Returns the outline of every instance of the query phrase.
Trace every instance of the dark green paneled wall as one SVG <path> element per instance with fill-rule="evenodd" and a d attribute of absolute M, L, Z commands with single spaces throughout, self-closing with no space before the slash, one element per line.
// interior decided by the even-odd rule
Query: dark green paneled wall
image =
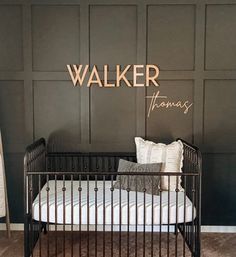
<path fill-rule="evenodd" d="M 177 137 L 181 137 L 199 146 L 203 153 L 203 177 L 202 208 L 204 224 L 236 225 L 236 157 L 236 103 L 235 99 L 236 93 L 236 0 L 230 0 L 125 0 L 33 0 L 0 0 L 0 125 L 3 136 L 11 216 L 12 222 L 23 222 L 23 158 L 25 146 L 41 136 L 47 138 L 52 146 L 63 150 L 98 151 L 134 151 L 133 137 L 137 135 L 158 141 L 169 142 Z M 160 109 L 152 113 L 151 118 L 146 117 L 149 102 L 144 99 L 158 89 L 153 87 L 147 88 L 129 89 L 123 85 L 117 89 L 105 89 L 94 86 L 90 89 L 85 86 L 80 88 L 73 86 L 66 68 L 66 64 L 97 64 L 102 77 L 102 66 L 109 63 L 111 71 L 110 80 L 115 80 L 114 65 L 141 64 L 151 63 L 160 66 L 159 89 L 162 95 L 167 95 L 171 100 L 186 99 L 195 103 L 186 116 L 179 110 L 170 110 Z M 131 79 L 132 72 L 127 75 Z"/>

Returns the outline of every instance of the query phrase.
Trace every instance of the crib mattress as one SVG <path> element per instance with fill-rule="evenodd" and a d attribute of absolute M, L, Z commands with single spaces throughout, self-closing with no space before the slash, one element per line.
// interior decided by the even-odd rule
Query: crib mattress
<path fill-rule="evenodd" d="M 79 192 L 79 181 L 64 181 L 65 191 L 62 190 L 63 186 L 63 181 L 57 180 L 55 189 L 55 181 L 51 179 L 48 183 L 49 190 L 48 192 L 46 183 L 36 198 L 33 203 L 32 209 L 33 219 L 38 221 L 62 224 L 72 224 L 81 224 L 100 225 L 104 224 L 104 219 L 106 225 L 120 225 L 136 225 L 136 220 L 138 225 L 148 225 L 171 224 L 189 222 L 195 219 L 196 214 L 196 210 L 189 198 L 182 192 L 178 192 L 178 200 L 176 197 L 176 192 L 171 192 L 163 191 L 160 200 L 160 196 L 152 195 L 146 193 L 145 197 L 143 192 L 137 192 L 129 191 L 129 198 L 126 190 L 121 190 L 121 199 L 119 189 L 110 190 L 111 186 L 111 181 L 105 181 L 105 187 L 102 181 L 97 181 L 97 186 L 98 190 L 95 193 L 95 181 L 89 181 L 89 185 L 87 188 L 87 181 L 81 181 L 82 192 Z M 82 196 L 80 201 L 79 193 Z M 54 193 L 57 188 L 57 194 Z"/>

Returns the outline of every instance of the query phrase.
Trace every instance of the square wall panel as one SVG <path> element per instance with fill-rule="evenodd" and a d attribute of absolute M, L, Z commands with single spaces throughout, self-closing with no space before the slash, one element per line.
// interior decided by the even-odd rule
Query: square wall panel
<path fill-rule="evenodd" d="M 80 143 L 81 120 L 80 119 L 80 91 L 79 87 L 74 87 L 70 82 L 64 81 L 34 81 L 34 112 L 35 134 L 35 138 L 43 137 L 47 138 L 51 144 L 56 144 L 55 147 L 61 147 L 65 150 L 76 150 L 77 144 Z"/>
<path fill-rule="evenodd" d="M 212 150 L 221 152 L 228 151 L 236 151 L 236 103 L 235 99 L 236 93 L 236 80 L 206 80 L 205 83 L 205 90 L 204 113 L 204 143 L 207 148 Z"/>
<path fill-rule="evenodd" d="M 156 87 L 152 86 L 147 89 L 147 96 L 150 98 L 146 98 L 146 116 L 147 138 L 151 139 L 158 140 L 165 142 L 171 139 L 175 140 L 175 139 L 179 137 L 191 142 L 193 133 L 193 111 L 194 105 L 190 106 L 193 102 L 193 81 L 159 81 L 160 86 Z M 158 96 L 153 104 L 156 106 L 150 113 L 149 118 L 148 115 L 149 109 L 151 104 L 152 98 L 149 97 L 155 94 Z M 185 101 L 189 102 L 185 105 L 188 107 L 188 111 L 187 108 L 170 107 L 166 108 L 166 104 L 170 103 L 169 106 L 174 103 L 175 105 L 181 102 L 181 106 L 184 106 Z M 183 112 L 187 112 L 186 114 Z"/>
<path fill-rule="evenodd" d="M 22 6 L 8 6 L 0 5 L 0 38 L 1 36 L 0 45 L 0 70 L 14 70 L 12 71 L 19 70 L 23 70 L 23 60 L 22 27 Z"/>
<path fill-rule="evenodd" d="M 23 198 L 24 192 L 24 171 L 23 167 L 24 159 L 24 153 L 25 149 L 20 153 L 10 153 L 4 154 L 4 158 L 6 170 L 6 177 L 8 196 L 9 205 L 10 219 L 12 223 L 23 223 L 24 221 L 24 196 Z"/>
<path fill-rule="evenodd" d="M 24 112 L 25 114 L 24 105 L 24 85 L 23 81 L 0 81 L 0 126 L 2 133 L 3 141 L 5 146 L 3 151 L 11 152 L 24 151 L 25 129 L 25 117 Z M 20 150 L 19 148 L 20 145 Z"/>
<path fill-rule="evenodd" d="M 148 9 L 147 34 L 148 32 L 147 43 L 147 57 L 148 63 L 157 64 L 161 70 L 193 70 L 194 66 L 194 46 L 195 24 L 195 5 L 184 5 L 165 5 L 149 6 Z"/>
<path fill-rule="evenodd" d="M 236 179 L 235 173 L 236 159 L 236 154 L 203 154 L 203 160 L 202 183 L 202 215 L 203 219 L 202 221 L 203 225 L 220 225 L 224 226 L 231 225 L 235 225 L 236 201 L 236 193 L 235 189 Z"/>
<path fill-rule="evenodd" d="M 129 64 L 135 64 L 137 59 L 137 10 L 135 6 L 118 6 L 91 6 L 90 9 L 90 65 L 97 65 L 100 70 L 102 69 L 102 65 L 108 64 L 111 70 L 114 70 L 117 63 L 123 66 Z"/>
<path fill-rule="evenodd" d="M 123 85 L 118 88 L 100 88 L 96 86 L 92 86 L 91 91 L 91 143 L 110 143 L 112 148 L 113 143 L 127 144 L 129 146 L 134 144 L 134 137 L 136 133 L 136 90 L 133 88 L 129 88 Z"/>
<path fill-rule="evenodd" d="M 40 71 L 66 71 L 66 64 L 75 64 L 79 63 L 79 25 L 80 27 L 79 18 L 79 6 L 32 6 L 32 15 L 33 59 L 33 70 Z"/>
<path fill-rule="evenodd" d="M 235 31 L 236 25 L 236 5 L 229 4 L 231 5 L 207 5 L 206 20 L 206 61 L 205 65 L 207 70 L 236 70 L 236 35 Z"/>

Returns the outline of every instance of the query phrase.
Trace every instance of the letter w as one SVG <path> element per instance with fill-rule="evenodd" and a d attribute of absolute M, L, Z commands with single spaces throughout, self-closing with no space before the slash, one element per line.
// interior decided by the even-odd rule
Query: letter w
<path fill-rule="evenodd" d="M 88 65 L 85 65 L 84 71 L 82 72 L 82 76 L 80 76 L 80 75 L 82 68 L 83 65 L 79 65 L 79 67 L 75 66 L 77 65 L 73 65 L 72 64 L 73 68 L 73 72 L 71 66 L 71 65 L 68 65 L 67 64 L 67 68 L 69 72 L 74 86 L 76 86 L 77 82 L 78 82 L 81 87 L 83 82 L 88 69 Z"/>

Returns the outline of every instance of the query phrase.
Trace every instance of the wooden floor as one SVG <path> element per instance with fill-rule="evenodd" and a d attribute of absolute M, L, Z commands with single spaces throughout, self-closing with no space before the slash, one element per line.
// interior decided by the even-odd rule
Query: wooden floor
<path fill-rule="evenodd" d="M 211 233 L 202 233 L 202 257 L 232 257 L 236 256 L 236 234 L 227 234 L 219 233 L 221 234 Z M 12 236 L 11 239 L 7 239 L 5 232 L 0 232 L 0 256 L 5 257 L 23 257 L 23 232 L 12 232 Z M 67 254 L 66 256 L 71 256 Z M 177 257 L 182 257 L 181 255 Z"/>

